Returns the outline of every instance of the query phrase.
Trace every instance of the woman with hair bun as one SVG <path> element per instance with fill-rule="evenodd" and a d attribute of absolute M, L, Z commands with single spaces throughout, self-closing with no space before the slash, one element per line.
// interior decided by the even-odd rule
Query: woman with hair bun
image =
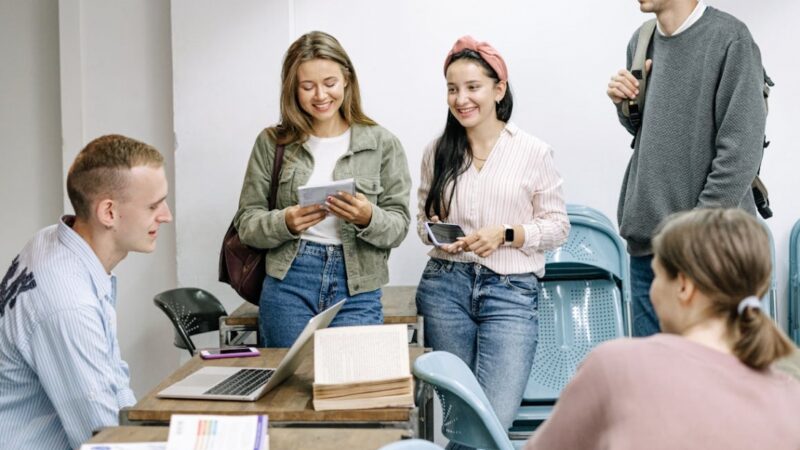
<path fill-rule="evenodd" d="M 655 278 L 650 293 L 663 333 L 645 338 L 621 339 L 603 344 L 590 353 L 564 391 L 551 417 L 525 446 L 527 450 L 542 449 L 746 449 L 795 450 L 800 448 L 800 381 L 770 368 L 773 362 L 792 353 L 795 347 L 762 309 L 760 299 L 768 290 L 772 272 L 769 237 L 762 223 L 740 209 L 699 209 L 671 216 L 663 223 L 653 241 Z"/>

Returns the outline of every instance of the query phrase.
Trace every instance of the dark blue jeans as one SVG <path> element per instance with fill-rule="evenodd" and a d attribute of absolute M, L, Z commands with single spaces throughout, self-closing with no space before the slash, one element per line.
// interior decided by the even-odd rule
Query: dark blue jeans
<path fill-rule="evenodd" d="M 425 267 L 417 292 L 417 309 L 424 317 L 426 346 L 452 353 L 460 357 L 473 371 L 503 426 L 508 428 L 516 415 L 530 374 L 538 339 L 538 279 L 532 274 L 500 275 L 478 264 L 431 259 Z M 447 448 L 462 448 L 450 444 Z"/>
<path fill-rule="evenodd" d="M 259 319 L 261 346 L 265 347 L 282 348 L 290 347 L 312 317 L 342 299 L 348 299 L 337 314 L 330 326 L 374 325 L 383 323 L 381 289 L 349 296 L 342 246 L 324 245 L 302 240 L 296 257 L 284 280 L 279 280 L 267 275 L 263 286 L 260 301 Z"/>
<path fill-rule="evenodd" d="M 656 314 L 651 301 L 649 291 L 654 278 L 654 274 L 652 270 L 651 263 L 653 259 L 652 255 L 638 257 L 630 256 L 631 291 L 633 316 L 633 336 L 639 337 L 643 337 L 655 334 L 660 332 L 659 320 Z"/>

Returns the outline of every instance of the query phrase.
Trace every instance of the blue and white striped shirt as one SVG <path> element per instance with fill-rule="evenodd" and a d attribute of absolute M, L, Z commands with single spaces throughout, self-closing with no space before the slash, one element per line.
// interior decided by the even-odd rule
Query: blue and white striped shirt
<path fill-rule="evenodd" d="M 129 385 L 129 368 L 121 358 L 116 335 L 116 278 L 107 273 L 93 250 L 70 226 L 73 217 L 65 216 L 59 223 L 39 231 L 15 259 L 0 283 L 0 449 L 54 449 L 75 448 L 90 438 L 92 431 L 105 426 L 118 425 L 118 409 L 135 404 L 135 399 Z"/>

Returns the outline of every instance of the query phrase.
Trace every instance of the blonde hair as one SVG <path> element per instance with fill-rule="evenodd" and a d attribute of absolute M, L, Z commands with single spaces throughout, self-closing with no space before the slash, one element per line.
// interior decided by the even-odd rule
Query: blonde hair
<path fill-rule="evenodd" d="M 668 275 L 674 279 L 680 273 L 692 280 L 700 291 L 710 298 L 709 317 L 719 317 L 725 319 L 727 336 L 732 345 L 733 354 L 743 363 L 757 370 L 764 369 L 777 359 L 793 352 L 793 345 L 785 335 L 761 309 L 747 307 L 739 315 L 738 308 L 740 301 L 750 296 L 762 297 L 769 288 L 772 274 L 771 247 L 769 236 L 764 226 L 754 217 L 739 209 L 699 209 L 674 215 L 666 219 L 652 241 L 655 256 Z"/>
<path fill-rule="evenodd" d="M 92 203 L 98 196 L 107 196 L 111 198 L 124 198 L 125 190 L 128 180 L 126 172 L 134 167 L 147 165 L 161 168 L 163 164 L 163 156 L 153 147 L 139 141 L 120 135 L 107 135 L 96 138 L 86 145 L 77 156 L 69 170 L 67 178 L 67 193 L 77 217 L 87 220 L 91 214 Z"/>
<path fill-rule="evenodd" d="M 298 81 L 297 76 L 298 68 L 302 63 L 315 59 L 322 59 L 335 62 L 340 66 L 346 83 L 342 105 L 339 112 L 348 124 L 376 125 L 374 121 L 362 112 L 359 85 L 355 70 L 349 57 L 341 45 L 332 35 L 319 31 L 313 31 L 303 35 L 291 44 L 284 58 L 282 70 L 282 84 L 280 106 L 281 117 L 279 124 L 268 129 L 268 134 L 277 144 L 286 144 L 305 141 L 312 132 L 312 117 L 300 107 L 297 98 Z"/>

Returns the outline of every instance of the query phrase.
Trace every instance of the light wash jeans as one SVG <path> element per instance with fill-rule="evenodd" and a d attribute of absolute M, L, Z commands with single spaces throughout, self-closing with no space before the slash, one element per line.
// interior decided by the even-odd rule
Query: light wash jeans
<path fill-rule="evenodd" d="M 453 262 L 431 258 L 425 268 L 418 287 L 416 300 L 418 310 L 424 317 L 426 346 L 452 353 L 460 357 L 472 370 L 504 427 L 509 428 L 516 415 L 530 374 L 538 339 L 538 279 L 532 274 L 500 275 L 478 264 Z M 447 448 L 466 448 L 452 443 Z"/>
<path fill-rule="evenodd" d="M 260 332 L 260 345 L 264 347 L 285 348 L 292 345 L 312 317 L 342 299 L 348 298 L 330 325 L 330 327 L 383 324 L 383 315 L 381 301 L 381 288 L 349 297 L 342 247 L 334 245 L 324 245 L 302 240 L 296 257 L 284 280 L 279 280 L 269 276 L 265 278 L 260 300 L 259 322 Z"/>
<path fill-rule="evenodd" d="M 653 307 L 650 297 L 649 291 L 654 278 L 654 274 L 652 270 L 651 263 L 653 259 L 652 255 L 638 257 L 630 256 L 631 293 L 633 320 L 633 336 L 638 337 L 646 337 L 660 332 L 660 327 L 659 320 Z"/>

